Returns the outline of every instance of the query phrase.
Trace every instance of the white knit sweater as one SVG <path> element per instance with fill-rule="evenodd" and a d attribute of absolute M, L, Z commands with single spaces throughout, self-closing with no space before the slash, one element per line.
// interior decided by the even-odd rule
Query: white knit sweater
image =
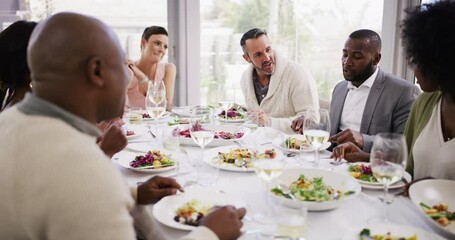
<path fill-rule="evenodd" d="M 309 71 L 302 66 L 294 62 L 289 61 L 280 55 L 275 50 L 275 71 L 271 76 L 268 93 L 259 106 L 254 91 L 254 86 L 252 78 L 252 72 L 254 68 L 252 64 L 249 67 L 242 75 L 241 82 L 242 91 L 248 108 L 251 109 L 260 108 L 272 119 L 272 127 L 287 133 L 292 133 L 291 126 L 292 120 L 297 116 L 303 114 L 305 110 L 312 108 L 319 108 L 318 95 L 315 80 Z"/>
<path fill-rule="evenodd" d="M 134 206 L 134 202 L 129 189 L 121 175 L 95 143 L 95 138 L 82 133 L 61 120 L 47 117 L 25 115 L 14 107 L 0 114 L 0 239 L 62 239 L 71 240 L 94 239 L 104 239 L 115 240 L 136 239 L 131 212 Z M 202 234 L 212 239 L 217 239 L 211 231 L 205 228 L 201 228 L 192 234 L 197 237 Z M 154 228 L 145 236 L 161 236 L 161 230 Z"/>

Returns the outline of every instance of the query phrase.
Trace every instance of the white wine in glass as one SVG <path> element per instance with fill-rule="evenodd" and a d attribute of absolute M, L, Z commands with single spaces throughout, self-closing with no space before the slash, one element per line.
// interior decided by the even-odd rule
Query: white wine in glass
<path fill-rule="evenodd" d="M 407 146 L 403 135 L 394 133 L 378 133 L 375 138 L 370 155 L 370 164 L 373 175 L 384 187 L 384 195 L 383 199 L 384 209 L 384 216 L 381 218 L 376 217 L 369 220 L 370 223 L 381 222 L 389 222 L 388 209 L 388 204 L 386 200 L 387 198 L 389 186 L 402 178 L 405 170 L 407 158 Z"/>
<path fill-rule="evenodd" d="M 273 215 L 273 213 L 271 204 L 270 182 L 280 176 L 283 172 L 284 166 L 283 162 L 279 159 L 266 159 L 264 160 L 254 160 L 253 163 L 257 176 L 266 183 L 266 204 L 267 208 L 266 212 L 256 214 L 254 218 L 258 222 L 264 224 L 273 224 L 277 221 Z"/>
<path fill-rule="evenodd" d="M 317 167 L 319 166 L 319 152 L 322 145 L 327 142 L 330 134 L 330 123 L 329 114 L 327 110 L 323 109 L 319 109 L 317 110 L 308 110 L 305 114 L 303 129 L 303 133 L 307 141 L 313 146 L 314 150 L 314 166 Z"/>
<path fill-rule="evenodd" d="M 148 89 L 147 91 L 145 104 L 147 112 L 150 116 L 150 117 L 154 119 L 155 125 L 155 135 L 158 136 L 158 119 L 165 113 L 166 109 L 166 93 L 163 81 L 156 83 L 154 81 L 150 81 L 148 85 Z"/>
<path fill-rule="evenodd" d="M 219 168 L 214 168 L 209 165 L 204 163 L 204 149 L 214 138 L 215 133 L 213 129 L 213 109 L 207 107 L 203 107 L 199 106 L 195 107 L 191 110 L 190 125 L 190 129 L 189 129 L 191 137 L 196 144 L 200 146 L 201 151 L 201 156 L 196 164 L 197 178 L 198 185 L 207 186 L 215 184 L 218 180 L 219 174 Z"/>

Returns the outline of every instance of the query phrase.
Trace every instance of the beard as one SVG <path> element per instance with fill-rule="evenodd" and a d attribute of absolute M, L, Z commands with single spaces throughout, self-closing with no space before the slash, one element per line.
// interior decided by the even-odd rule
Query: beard
<path fill-rule="evenodd" d="M 376 70 L 373 63 L 373 61 L 372 59 L 362 72 L 356 73 L 354 73 L 352 77 L 348 79 L 346 76 L 344 76 L 346 81 L 362 83 L 368 79 L 374 72 Z"/>

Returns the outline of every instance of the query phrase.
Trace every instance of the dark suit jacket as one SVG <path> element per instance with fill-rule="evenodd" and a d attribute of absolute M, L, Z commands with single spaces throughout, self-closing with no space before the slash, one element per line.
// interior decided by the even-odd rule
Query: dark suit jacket
<path fill-rule="evenodd" d="M 363 151 L 370 152 L 376 134 L 382 132 L 386 132 L 403 133 L 405 126 L 412 104 L 420 92 L 419 88 L 408 81 L 386 73 L 379 69 L 377 76 L 370 90 L 364 109 L 357 109 L 363 112 L 360 129 L 360 133 L 363 135 L 364 143 Z M 348 92 L 348 81 L 342 81 L 335 86 L 332 95 L 330 111 L 331 131 L 331 136 L 339 132 L 340 121 L 345 100 Z"/>

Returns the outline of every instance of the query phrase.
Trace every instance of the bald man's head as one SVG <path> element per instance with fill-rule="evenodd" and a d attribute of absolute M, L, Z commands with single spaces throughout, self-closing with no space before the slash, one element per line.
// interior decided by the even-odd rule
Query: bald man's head
<path fill-rule="evenodd" d="M 95 18 L 74 13 L 58 13 L 48 18 L 37 26 L 30 39 L 28 50 L 28 63 L 30 68 L 34 91 L 38 96 L 58 104 L 64 105 L 69 111 L 81 111 L 81 98 L 87 98 L 93 106 L 92 113 L 83 113 L 91 120 L 101 121 L 105 118 L 120 116 L 123 112 L 124 96 L 128 76 L 124 63 L 125 57 L 115 33 L 103 23 Z"/>

